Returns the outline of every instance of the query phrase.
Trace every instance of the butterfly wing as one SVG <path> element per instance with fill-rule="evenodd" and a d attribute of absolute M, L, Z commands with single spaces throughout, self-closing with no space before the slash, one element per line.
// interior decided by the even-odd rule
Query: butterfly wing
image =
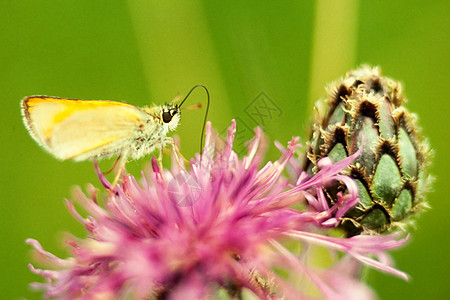
<path fill-rule="evenodd" d="M 141 126 L 145 125 L 146 119 L 150 116 L 136 107 L 122 102 L 95 100 L 79 100 L 42 96 L 30 96 L 21 101 L 25 124 L 36 141 L 56 157 L 60 159 L 70 159 L 83 160 L 89 158 L 121 153 L 126 141 L 132 139 Z"/>

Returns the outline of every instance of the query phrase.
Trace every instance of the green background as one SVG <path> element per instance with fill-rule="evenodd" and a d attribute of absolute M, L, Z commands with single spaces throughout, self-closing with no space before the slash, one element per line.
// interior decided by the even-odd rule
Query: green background
<path fill-rule="evenodd" d="M 238 128 L 243 132 L 258 125 L 246 112 L 254 99 L 263 91 L 281 111 L 263 126 L 270 138 L 285 143 L 294 135 L 304 135 L 313 100 L 323 95 L 325 85 L 361 63 L 380 65 L 385 74 L 402 81 L 410 110 L 419 114 L 419 122 L 436 153 L 432 171 L 437 179 L 429 199 L 432 209 L 419 218 L 418 224 L 407 247 L 393 252 L 397 267 L 409 273 L 412 279 L 409 283 L 375 271 L 369 273 L 368 280 L 382 299 L 444 299 L 450 296 L 448 269 L 450 265 L 450 250 L 447 229 L 450 211 L 448 175 L 444 172 L 449 169 L 448 154 L 450 53 L 450 1 L 279 1 L 264 5 L 259 1 L 244 1 L 228 4 L 218 1 L 176 1 L 166 5 L 161 1 L 109 1 L 105 0 L 49 1 L 2 1 L 0 12 L 0 73 L 1 135 L 4 143 L 0 150 L 1 169 L 0 190 L 1 265 L 0 294 L 1 299 L 38 299 L 40 294 L 29 291 L 28 282 L 42 279 L 30 273 L 26 266 L 30 259 L 30 247 L 23 242 L 29 236 L 40 241 L 47 250 L 64 257 L 62 235 L 68 231 L 83 237 L 83 229 L 67 212 L 62 200 L 70 197 L 73 185 L 85 186 L 90 182 L 99 185 L 90 162 L 58 161 L 38 147 L 22 125 L 19 103 L 24 96 L 40 94 L 74 98 L 123 100 L 138 106 L 170 101 L 177 95 L 184 95 L 193 85 L 201 83 L 207 86 L 213 98 L 209 118 L 220 132 L 235 118 L 239 119 Z M 182 141 L 181 151 L 189 158 L 198 150 L 203 110 L 185 111 L 177 133 Z M 128 164 L 129 171 L 136 174 L 149 158 Z M 188 100 L 192 105 L 205 100 L 204 94 L 199 90 Z M 101 164 L 104 170 L 113 164 L 110 160 Z M 273 149 L 268 158 L 275 158 L 277 152 Z"/>

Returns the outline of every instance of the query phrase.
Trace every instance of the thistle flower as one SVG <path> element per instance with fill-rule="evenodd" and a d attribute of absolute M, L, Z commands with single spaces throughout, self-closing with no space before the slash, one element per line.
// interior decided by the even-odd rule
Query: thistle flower
<path fill-rule="evenodd" d="M 97 191 L 90 185 L 87 196 L 77 189 L 75 199 L 90 215 L 85 219 L 76 211 L 72 202 L 65 201 L 72 215 L 85 226 L 89 236 L 84 239 L 70 238 L 67 242 L 71 249 L 71 258 L 61 259 L 44 250 L 36 240 L 27 240 L 50 268 L 46 270 L 34 268 L 30 263 L 30 270 L 46 279 L 46 283 L 33 283 L 33 288 L 44 290 L 46 297 L 94 299 L 126 298 L 147 299 L 198 299 L 223 296 L 235 299 L 245 297 L 267 299 L 306 299 L 316 295 L 329 299 L 373 299 L 373 293 L 359 279 L 362 264 L 407 279 L 406 274 L 393 268 L 385 250 L 400 247 L 408 238 L 401 238 L 399 233 L 383 236 L 357 236 L 350 238 L 331 237 L 326 234 L 326 228 L 333 228 L 339 224 L 341 217 L 358 202 L 356 185 L 353 179 L 340 173 L 358 156 L 359 152 L 333 164 L 327 158 L 320 162 L 321 170 L 313 176 L 301 173 L 294 185 L 281 175 L 298 145 L 298 138 L 293 138 L 279 160 L 260 166 L 264 150 L 261 130 L 257 129 L 253 140 L 249 143 L 247 155 L 240 159 L 232 149 L 236 126 L 234 120 L 228 132 L 224 150 L 215 150 L 215 135 L 211 129 L 211 124 L 207 123 L 205 147 L 202 154 L 192 158 L 188 172 L 174 164 L 171 170 L 161 170 L 153 157 L 151 171 L 144 173 L 140 183 L 131 175 L 124 176 L 122 185 L 112 187 L 97 167 L 97 173 L 108 194 L 102 206 L 97 203 Z M 308 262 L 308 244 L 315 244 L 340 253 L 329 266 L 320 268 Z M 339 200 L 332 205 L 326 201 L 323 188 L 337 181 L 346 185 L 346 193 L 338 193 Z M 304 211 L 291 206 L 306 206 L 307 202 L 315 207 L 314 211 Z M 301 244 L 300 254 L 293 250 L 292 243 Z"/>

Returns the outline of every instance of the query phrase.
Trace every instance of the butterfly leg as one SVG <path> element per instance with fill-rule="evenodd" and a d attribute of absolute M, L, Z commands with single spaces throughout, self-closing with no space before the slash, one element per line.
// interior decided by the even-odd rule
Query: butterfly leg
<path fill-rule="evenodd" d="M 162 169 L 163 171 L 163 155 L 164 145 L 162 145 L 159 152 L 158 161 L 158 165 L 161 171 Z"/>
<path fill-rule="evenodd" d="M 111 173 L 116 167 L 121 157 L 121 155 L 118 156 L 118 157 L 111 168 L 107 171 L 103 172 L 103 174 L 106 174 L 104 175 Z"/>
<path fill-rule="evenodd" d="M 186 160 L 182 154 L 180 152 L 176 144 L 174 143 L 173 142 L 172 146 L 174 153 L 174 155 L 176 159 L 179 166 L 183 169 L 184 169 L 184 167 L 180 160 L 180 156 L 183 160 Z"/>
<path fill-rule="evenodd" d="M 184 170 L 185 168 L 183 164 L 180 162 L 182 161 L 180 160 L 187 161 L 181 153 L 178 148 L 173 138 L 169 137 L 168 136 L 165 140 L 165 144 L 169 144 L 172 148 L 174 156 L 180 168 Z M 181 157 L 181 160 L 180 159 Z"/>
<path fill-rule="evenodd" d="M 118 158 L 115 163 L 113 167 L 109 172 L 117 166 L 117 173 L 112 184 L 113 189 L 114 187 L 118 182 L 120 178 L 120 177 L 125 170 L 125 166 L 127 158 L 127 157 L 126 153 L 122 153 Z"/>

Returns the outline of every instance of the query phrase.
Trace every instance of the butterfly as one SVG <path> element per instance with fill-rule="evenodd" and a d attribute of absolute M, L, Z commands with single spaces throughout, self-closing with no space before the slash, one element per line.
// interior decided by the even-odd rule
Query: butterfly
<path fill-rule="evenodd" d="M 152 152 L 156 149 L 160 150 L 159 160 L 161 165 L 162 157 L 162 149 L 167 145 L 172 146 L 176 154 L 178 154 L 173 138 L 167 136 L 168 133 L 175 130 L 180 122 L 181 114 L 180 108 L 192 91 L 197 87 L 203 87 L 207 93 L 208 104 L 205 116 L 205 124 L 209 106 L 209 91 L 202 85 L 195 85 L 180 104 L 166 104 L 140 108 L 127 103 L 105 100 L 87 100 L 71 99 L 48 96 L 33 96 L 25 97 L 21 103 L 23 119 L 28 131 L 38 144 L 58 159 L 64 160 L 71 159 L 80 161 L 118 155 L 122 168 L 128 158 L 138 159 Z M 116 178 L 120 175 L 120 170 Z"/>

